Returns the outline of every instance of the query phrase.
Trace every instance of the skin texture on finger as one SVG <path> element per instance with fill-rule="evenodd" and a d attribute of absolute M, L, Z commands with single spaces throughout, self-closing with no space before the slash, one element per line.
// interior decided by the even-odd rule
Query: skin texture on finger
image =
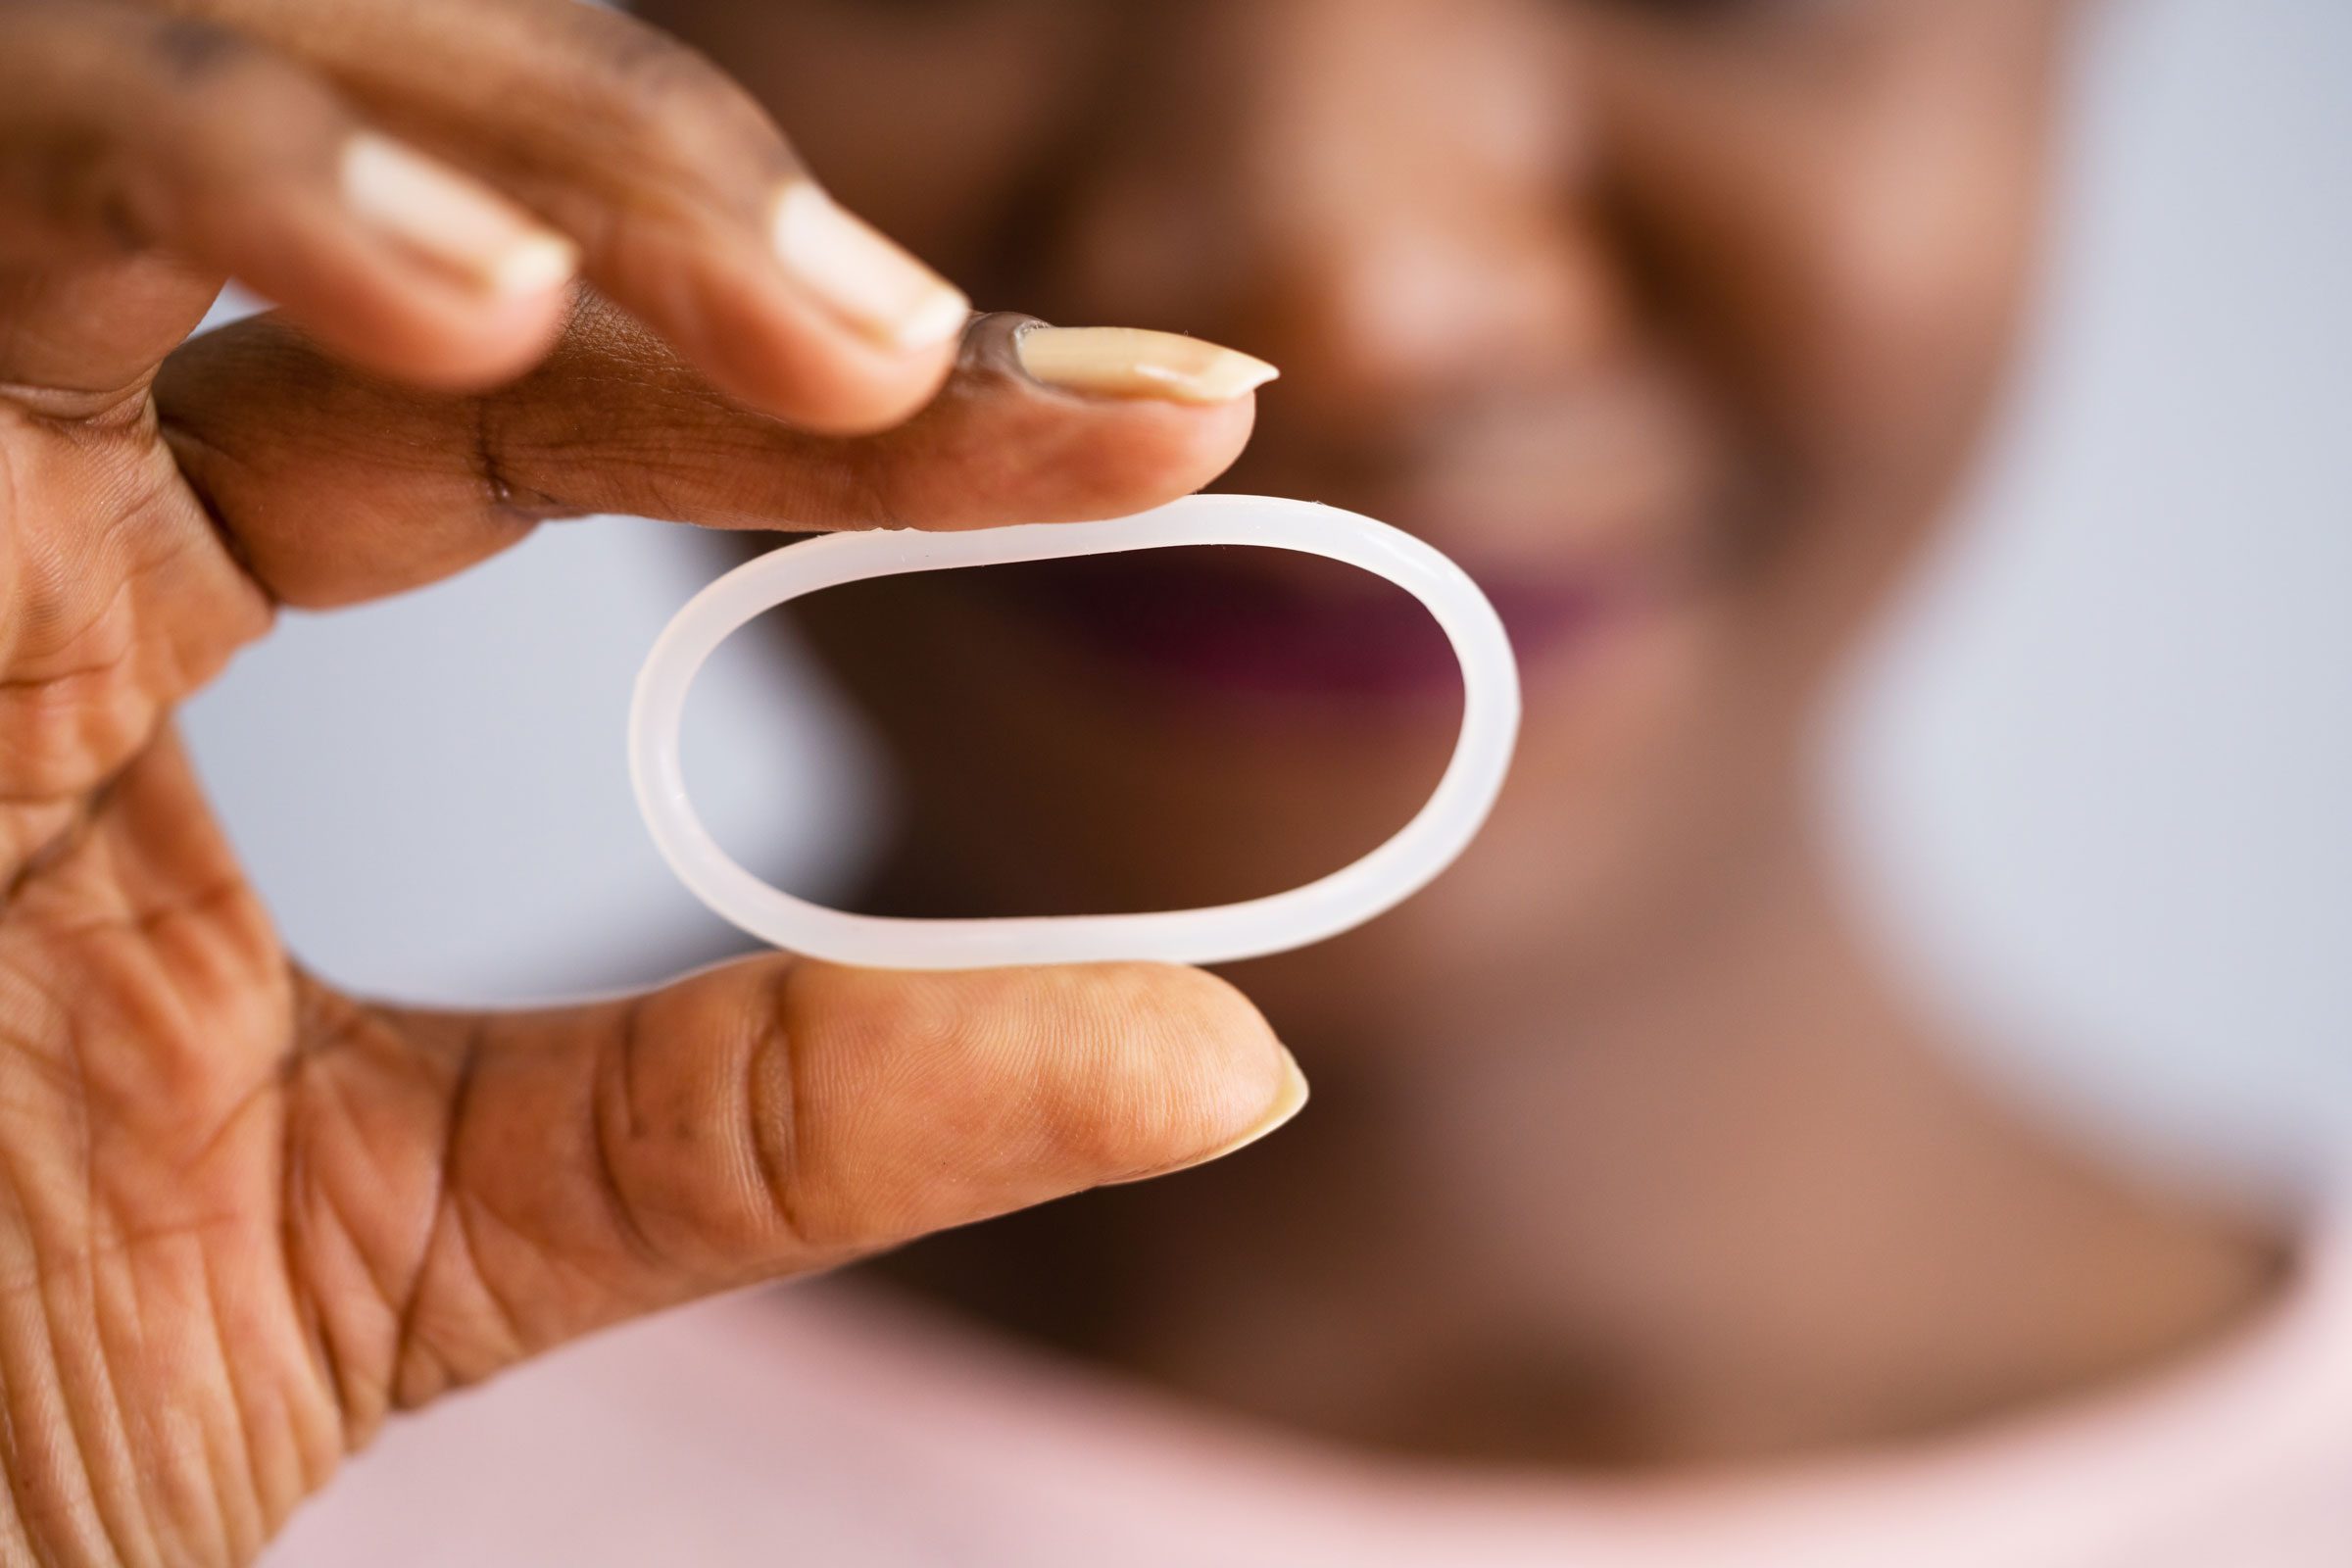
<path fill-rule="evenodd" d="M 514 543 L 542 518 L 619 512 L 733 528 L 961 527 L 1118 516 L 1187 494 L 1217 476 L 1247 442 L 1255 405 L 1248 394 L 1205 405 L 1143 397 L 1091 398 L 1041 385 L 1022 371 L 1013 341 L 1024 318 L 983 318 L 967 332 L 955 376 L 916 417 L 877 436 L 817 436 L 729 401 L 626 314 L 588 298 L 548 362 L 516 384 L 477 398 L 423 395 L 345 370 L 281 322 L 252 320 L 197 340 L 168 365 L 156 387 L 165 432 L 185 473 L 253 573 L 280 602 L 315 607 L 364 600 L 435 580 Z M 316 498 L 334 496 L 333 516 L 321 517 Z"/>
<path fill-rule="evenodd" d="M 458 1018 L 418 1013 L 348 1013 L 333 1025 L 336 1049 L 303 1065 L 291 1133 L 303 1183 L 288 1195 L 293 1276 L 315 1305 L 354 1431 L 600 1325 L 756 1279 L 826 1267 L 931 1231 L 1208 1158 L 1297 1108 L 1295 1068 L 1252 1008 L 1225 984 L 1198 971 L 1144 965 L 918 976 L 849 970 L 782 957 L 734 964 L 639 1000 L 540 1014 Z"/>
<path fill-rule="evenodd" d="M 558 321 L 568 265 L 562 243 L 497 198 L 445 171 L 395 185 L 385 168 L 430 169 L 414 158 L 354 162 L 353 149 L 392 145 L 367 133 L 329 85 L 262 43 L 197 20 L 166 18 L 117 0 L 6 0 L 0 9 L 10 45 L 0 56 L 0 295 L 15 308 L 0 334 L 0 385 L 88 393 L 130 392 L 198 319 L 228 274 L 286 305 L 336 350 L 379 369 L 437 385 L 479 385 L 518 370 L 543 350 Z M 420 244 L 454 209 L 476 217 L 466 238 L 492 249 L 475 276 Z M 528 272 L 506 263 L 536 257 L 544 263 Z"/>
<path fill-rule="evenodd" d="M 172 10 L 231 24 L 266 39 L 328 76 L 386 126 L 487 178 L 578 240 L 591 281 L 649 324 L 725 392 L 815 429 L 861 432 L 893 424 L 928 401 L 953 362 L 961 296 L 910 258 L 820 201 L 786 202 L 788 191 L 812 191 L 794 152 L 765 111 L 712 63 L 636 20 L 570 0 L 356 0 L 328 9 L 295 0 L 172 0 Z M 904 318 L 887 325 L 840 303 L 885 272 L 905 286 L 883 292 L 906 306 Z"/>

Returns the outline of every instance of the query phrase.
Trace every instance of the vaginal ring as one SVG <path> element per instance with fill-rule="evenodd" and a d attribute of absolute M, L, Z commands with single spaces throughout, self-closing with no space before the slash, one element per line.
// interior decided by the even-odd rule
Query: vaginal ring
<path fill-rule="evenodd" d="M 1476 836 L 1501 788 L 1515 744 L 1521 708 L 1517 669 L 1501 620 L 1471 578 L 1434 547 L 1378 520 L 1315 504 L 1276 497 L 1195 496 L 1132 517 L 1088 523 L 1035 524 L 956 532 L 903 530 L 839 533 L 773 551 L 719 578 L 690 601 L 659 638 L 638 679 L 630 720 L 630 771 L 638 803 L 659 850 L 685 885 L 721 917 L 778 948 L 846 964 L 895 969 L 950 969 L 1113 960 L 1213 963 L 1268 955 L 1320 941 L 1359 925 L 1412 895 L 1449 865 Z M 1181 546 L 1279 548 L 1331 558 L 1383 577 L 1416 596 L 1447 637 L 1464 674 L 1464 714 L 1453 754 L 1433 795 L 1409 823 L 1363 858 L 1298 888 L 1251 901 L 1193 909 L 1085 916 L 910 920 L 849 913 L 793 897 L 756 878 L 718 847 L 693 808 L 683 780 L 680 740 L 687 694 L 702 665 L 734 631 L 775 606 L 828 587 L 903 573 Z"/>

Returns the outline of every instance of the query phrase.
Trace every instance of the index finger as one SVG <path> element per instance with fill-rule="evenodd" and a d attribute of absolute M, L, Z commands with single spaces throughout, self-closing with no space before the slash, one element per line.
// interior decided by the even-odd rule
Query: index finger
<path fill-rule="evenodd" d="M 442 578 L 516 542 L 541 519 L 616 512 L 720 527 L 804 531 L 881 526 L 954 528 L 1108 517 L 1140 511 L 1204 486 L 1237 457 L 1254 421 L 1253 388 L 1274 372 L 1258 360 L 1200 340 L 1121 329 L 1057 329 L 1009 314 L 980 318 L 965 335 L 956 373 L 927 408 L 890 430 L 857 437 L 818 436 L 726 400 L 625 315 L 590 297 L 546 364 L 514 385 L 474 397 L 416 392 L 342 368 L 282 323 L 260 318 L 198 339 L 168 362 L 156 386 L 159 416 L 186 476 L 244 567 L 278 601 L 314 609 L 379 597 Z M 320 515 L 318 497 L 334 496 L 332 518 Z"/>
<path fill-rule="evenodd" d="M 1022 318 L 985 317 L 969 331 L 960 368 L 930 409 L 885 433 L 822 438 L 721 398 L 625 315 L 590 300 L 545 367 L 510 388 L 472 397 L 413 391 L 345 368 L 280 320 L 263 318 L 201 337 L 168 360 L 155 386 L 156 419 L 179 466 L 175 483 L 123 488 L 127 513 L 97 524 L 80 512 L 34 510 L 17 555 L 46 567 L 24 575 L 4 607 L 12 635 L 0 649 L 0 707 L 15 744 L 0 749 L 0 795 L 60 798 L 109 777 L 151 737 L 166 711 L 267 627 L 270 602 L 320 608 L 382 596 L 440 579 L 521 540 L 542 518 L 617 511 L 725 527 L 800 529 L 914 524 L 946 528 L 1103 517 L 1141 510 L 1204 485 L 1238 455 L 1253 420 L 1252 389 L 1272 367 L 1198 340 L 1119 329 L 1054 332 Z"/>

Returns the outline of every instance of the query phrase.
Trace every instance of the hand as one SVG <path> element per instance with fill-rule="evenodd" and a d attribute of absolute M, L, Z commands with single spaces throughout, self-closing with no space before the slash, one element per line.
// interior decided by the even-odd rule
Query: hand
<path fill-rule="evenodd" d="M 1027 375 L 1007 318 L 961 326 L 961 299 L 808 194 L 778 134 L 715 71 L 620 17 L 561 0 L 0 0 L 0 1559 L 70 1563 L 242 1563 L 387 1417 L 601 1325 L 742 1282 L 828 1266 L 939 1227 L 1207 1158 L 1297 1108 L 1297 1072 L 1246 1002 L 1200 973 L 1148 966 L 920 976 L 847 971 L 780 956 L 731 965 L 641 998 L 547 1012 L 451 1015 L 367 1004 L 293 966 L 209 815 L 168 715 L 284 606 L 342 605 L 430 581 L 507 546 L 545 516 L 618 511 L 736 526 L 967 525 L 1118 514 L 1205 482 L 1248 436 L 1247 376 L 1179 382 L 1176 397 L 1080 397 Z M 289 309 L 174 350 L 232 272 Z M 1153 344 L 1121 341 L 1048 373 L 1100 388 Z"/>

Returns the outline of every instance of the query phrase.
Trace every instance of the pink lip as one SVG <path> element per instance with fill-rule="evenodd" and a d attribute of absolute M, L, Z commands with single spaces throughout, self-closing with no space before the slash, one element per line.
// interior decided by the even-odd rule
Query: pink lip
<path fill-rule="evenodd" d="M 1120 670 L 1206 697 L 1417 701 L 1459 691 L 1457 664 L 1443 634 L 1420 606 L 1399 591 L 1344 591 L 1287 574 L 1250 569 L 1244 562 L 1261 552 L 1205 551 L 1091 558 L 1025 570 L 1001 585 L 1017 607 Z M 1632 599 L 1623 581 L 1602 572 L 1549 575 L 1514 572 L 1477 574 L 1504 622 L 1521 662 L 1548 661 L 1593 638 Z"/>

